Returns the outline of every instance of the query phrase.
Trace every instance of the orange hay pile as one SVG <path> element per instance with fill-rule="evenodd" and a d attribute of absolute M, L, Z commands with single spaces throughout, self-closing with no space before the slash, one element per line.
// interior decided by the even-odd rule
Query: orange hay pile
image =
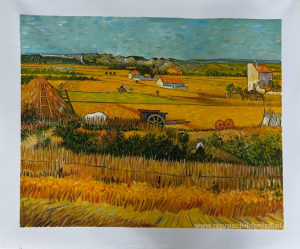
<path fill-rule="evenodd" d="M 28 103 L 30 105 L 34 105 L 39 111 L 40 107 L 40 89 L 43 84 L 46 89 L 46 92 L 48 103 L 53 115 L 58 116 L 64 116 L 69 114 L 73 114 L 72 108 L 71 107 L 61 96 L 57 91 L 45 78 L 41 77 L 35 79 L 24 85 L 24 86 L 21 93 L 21 105 L 23 108 L 24 104 L 24 103 Z"/>

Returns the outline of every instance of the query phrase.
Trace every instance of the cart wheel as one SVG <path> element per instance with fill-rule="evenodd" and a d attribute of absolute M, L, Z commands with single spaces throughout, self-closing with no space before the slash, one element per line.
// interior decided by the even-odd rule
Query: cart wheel
<path fill-rule="evenodd" d="M 224 121 L 224 124 L 226 129 L 230 129 L 235 127 L 234 122 L 232 119 L 228 119 Z"/>
<path fill-rule="evenodd" d="M 165 124 L 165 123 L 164 119 L 160 116 L 156 114 L 154 114 L 150 116 L 149 117 L 147 120 L 148 123 L 154 125 L 161 126 L 162 128 Z"/>
<path fill-rule="evenodd" d="M 225 128 L 225 126 L 224 121 L 221 120 L 217 120 L 215 123 L 215 127 L 216 129 L 220 129 L 220 130 Z"/>
<path fill-rule="evenodd" d="M 254 101 L 258 99 L 258 96 L 255 94 L 250 94 L 250 100 Z"/>

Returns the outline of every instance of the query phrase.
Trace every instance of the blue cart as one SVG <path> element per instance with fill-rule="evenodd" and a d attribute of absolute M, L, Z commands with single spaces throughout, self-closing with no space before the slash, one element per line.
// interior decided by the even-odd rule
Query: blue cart
<path fill-rule="evenodd" d="M 178 124 L 189 123 L 189 121 L 181 120 L 170 120 L 166 121 L 166 115 L 169 113 L 164 113 L 159 111 L 161 110 L 152 110 L 138 109 L 138 112 L 139 110 L 141 120 L 146 122 L 150 124 L 157 125 L 162 127 L 165 125 L 173 125 Z"/>

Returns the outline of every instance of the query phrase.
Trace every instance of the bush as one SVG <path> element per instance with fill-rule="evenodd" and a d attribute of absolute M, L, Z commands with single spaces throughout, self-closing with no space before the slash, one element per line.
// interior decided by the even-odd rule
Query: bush
<path fill-rule="evenodd" d="M 239 94 L 243 92 L 243 89 L 241 87 L 237 87 L 234 89 L 235 93 Z"/>
<path fill-rule="evenodd" d="M 188 161 L 200 161 L 206 158 L 192 156 L 189 144 L 190 144 L 189 135 L 185 133 L 179 133 L 169 130 L 163 135 L 157 135 L 153 133 L 148 134 L 143 137 L 137 134 L 131 135 L 127 139 L 122 131 L 117 129 L 111 130 L 105 130 L 105 134 L 99 138 L 99 134 L 96 130 L 89 132 L 79 132 L 79 125 L 74 122 L 69 122 L 65 127 L 61 126 L 56 127 L 54 134 L 62 138 L 64 143 L 62 145 L 76 153 L 88 153 L 109 154 L 115 156 L 124 156 L 128 155 L 137 156 L 144 156 L 148 159 L 152 158 L 158 160 L 165 159 L 179 161 L 184 159 Z"/>
<path fill-rule="evenodd" d="M 21 85 L 27 84 L 27 83 L 36 78 L 36 76 L 34 75 L 21 75 Z"/>
<path fill-rule="evenodd" d="M 246 136 L 240 137 L 236 136 L 232 136 L 230 140 L 224 141 L 220 141 L 218 134 L 214 134 L 214 135 L 208 138 L 207 143 L 215 147 L 223 150 L 233 155 L 247 163 L 249 165 L 257 166 L 272 165 L 282 165 L 282 151 L 281 134 L 260 136 L 257 134 L 250 136 Z"/>
<path fill-rule="evenodd" d="M 21 141 L 23 141 L 30 135 L 40 135 L 42 131 L 48 130 L 49 128 L 53 127 L 53 124 L 50 124 L 46 125 L 42 123 L 37 123 L 35 124 L 22 124 L 21 127 Z"/>
<path fill-rule="evenodd" d="M 76 129 L 79 128 L 79 124 L 75 122 L 70 122 L 65 126 L 57 126 L 53 134 L 63 139 L 63 141 L 62 145 L 76 153 L 85 153 L 89 154 L 92 153 L 96 153 L 96 143 L 98 139 L 97 135 L 93 133 L 89 133 L 77 132 Z"/>
<path fill-rule="evenodd" d="M 25 124 L 31 124 L 37 121 L 38 119 L 38 111 L 35 105 L 33 104 L 29 105 L 28 103 L 24 103 L 21 112 L 21 122 Z"/>
<path fill-rule="evenodd" d="M 109 125 L 99 125 L 87 124 L 83 124 L 82 128 L 93 131 L 96 130 L 113 130 L 126 132 L 127 131 L 142 131 L 143 129 L 137 127 L 131 126 L 127 126 Z"/>
<path fill-rule="evenodd" d="M 227 92 L 229 93 L 233 93 L 235 89 L 235 87 L 233 83 L 232 84 L 228 84 L 226 88 Z"/>
<path fill-rule="evenodd" d="M 51 140 L 49 136 L 43 132 L 41 132 L 38 134 L 36 147 L 40 148 L 40 147 L 44 148 L 49 147 L 49 146 L 51 142 Z"/>
<path fill-rule="evenodd" d="M 269 87 L 270 85 L 273 89 L 273 91 L 281 91 L 281 87 L 279 83 L 279 81 L 273 81 L 275 80 L 269 82 Z"/>

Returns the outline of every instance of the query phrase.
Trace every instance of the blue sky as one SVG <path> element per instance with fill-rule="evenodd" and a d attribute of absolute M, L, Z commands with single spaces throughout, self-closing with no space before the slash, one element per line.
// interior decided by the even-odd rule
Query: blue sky
<path fill-rule="evenodd" d="M 40 16 L 20 15 L 21 54 L 38 53 L 70 54 L 75 53 L 103 53 L 126 56 L 143 56 L 148 59 L 152 57 L 158 57 L 182 59 L 254 59 L 281 60 L 281 20 L 224 19 L 193 19 L 169 18 L 88 17 L 52 16 Z"/>

